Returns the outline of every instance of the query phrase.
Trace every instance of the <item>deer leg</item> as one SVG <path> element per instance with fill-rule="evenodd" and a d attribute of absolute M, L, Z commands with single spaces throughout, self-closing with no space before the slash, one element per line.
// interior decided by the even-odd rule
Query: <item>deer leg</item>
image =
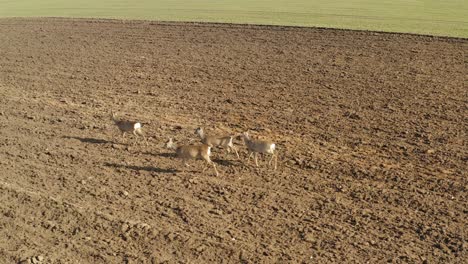
<path fill-rule="evenodd" d="M 145 142 L 146 146 L 148 146 L 148 142 L 146 138 L 140 128 L 134 131 L 134 135 L 135 133 L 143 137 L 143 138 Z"/>
<path fill-rule="evenodd" d="M 212 161 L 211 160 L 209 157 L 203 157 L 203 158 L 206 162 L 208 165 L 212 165 L 215 171 L 217 177 L 218 175 L 219 177 L 219 174 L 216 167 L 215 163 Z"/>
<path fill-rule="evenodd" d="M 257 167 L 259 166 L 258 163 L 258 154 L 256 151 L 254 155 L 255 161 L 255 163 Z"/>
<path fill-rule="evenodd" d="M 276 152 L 275 157 L 275 165 L 274 170 L 278 169 L 277 168 L 277 161 L 278 157 Z"/>
<path fill-rule="evenodd" d="M 275 154 L 272 154 L 272 155 L 268 163 L 268 166 L 270 166 L 272 161 L 275 156 Z"/>
<path fill-rule="evenodd" d="M 247 154 L 249 154 L 247 159 L 246 163 L 249 163 L 249 161 L 253 153 L 253 152 L 248 151 L 250 152 Z"/>
<path fill-rule="evenodd" d="M 240 157 L 237 150 L 234 146 L 230 147 L 232 148 L 232 151 L 233 149 L 236 154 L 238 159 L 240 159 Z"/>
<path fill-rule="evenodd" d="M 185 172 L 186 164 L 185 160 L 183 159 L 181 159 L 181 162 L 183 166 L 182 167 L 182 172 Z"/>
<path fill-rule="evenodd" d="M 208 162 L 207 163 L 203 162 L 203 167 L 202 172 L 205 172 L 208 167 L 207 164 L 208 163 L 209 165 L 210 161 L 206 160 L 204 160 Z"/>
<path fill-rule="evenodd" d="M 211 163 L 211 164 L 213 167 L 215 171 L 217 177 L 218 175 L 219 177 L 219 174 L 215 164 L 213 161 L 208 162 Z"/>
<path fill-rule="evenodd" d="M 216 176 L 219 176 L 218 170 L 217 169 L 213 161 L 212 164 L 216 174 Z"/>
<path fill-rule="evenodd" d="M 126 143 L 125 142 L 125 136 L 126 132 L 122 132 L 121 136 L 122 138 L 122 142 Z"/>
<path fill-rule="evenodd" d="M 133 133 L 135 137 L 135 139 L 133 141 L 132 145 L 135 145 L 138 140 L 139 140 L 139 136 L 137 134 L 135 130 L 134 129 Z"/>
<path fill-rule="evenodd" d="M 187 159 L 182 159 L 181 161 L 183 166 L 182 167 L 182 172 L 185 172 L 187 167 L 191 167 L 190 166 L 188 163 Z"/>

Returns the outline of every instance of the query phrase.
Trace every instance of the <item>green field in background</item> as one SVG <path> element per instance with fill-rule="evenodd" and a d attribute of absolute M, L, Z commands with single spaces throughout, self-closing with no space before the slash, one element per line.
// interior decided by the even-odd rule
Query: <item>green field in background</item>
<path fill-rule="evenodd" d="M 268 0 L 129 0 L 17 0 L 0 0 L 0 17 L 63 17 L 140 19 L 166 21 L 195 21 L 237 23 L 281 25 L 310 26 L 415 33 L 468 38 L 468 0 L 367 0 Z"/>

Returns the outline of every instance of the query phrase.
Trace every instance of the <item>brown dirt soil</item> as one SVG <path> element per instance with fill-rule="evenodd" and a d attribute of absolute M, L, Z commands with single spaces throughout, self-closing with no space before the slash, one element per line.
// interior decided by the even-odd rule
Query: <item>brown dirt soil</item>
<path fill-rule="evenodd" d="M 351 263 L 463 263 L 467 257 L 467 145 L 468 104 L 466 86 L 467 40 L 366 32 L 280 27 L 168 23 L 136 21 L 61 19 L 0 19 L 0 263 L 13 263 L 36 256 L 44 256 L 44 263 Z M 253 135 L 274 140 L 279 149 L 279 167 L 276 172 L 267 167 L 263 156 L 259 169 L 217 149 L 212 153 L 221 175 L 217 177 L 199 161 L 186 170 L 163 144 L 171 136 L 179 142 L 198 142 L 193 129 L 202 125 L 209 133 L 230 134 L 250 130 Z M 131 136 L 123 140 L 110 119 L 111 109 L 124 117 L 141 121 L 150 143 L 132 145 Z M 242 159 L 246 159 L 246 149 L 237 138 Z"/>

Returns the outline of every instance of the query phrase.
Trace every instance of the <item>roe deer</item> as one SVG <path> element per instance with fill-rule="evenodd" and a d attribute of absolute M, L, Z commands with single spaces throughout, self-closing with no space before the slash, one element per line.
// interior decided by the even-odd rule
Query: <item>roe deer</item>
<path fill-rule="evenodd" d="M 195 134 L 199 135 L 203 144 L 210 145 L 214 147 L 221 147 L 226 148 L 226 149 L 229 154 L 232 149 L 236 154 L 238 159 L 240 159 L 239 155 L 236 148 L 233 143 L 233 136 L 226 136 L 222 137 L 218 136 L 210 136 L 205 134 L 203 128 L 200 127 L 195 130 Z"/>
<path fill-rule="evenodd" d="M 117 119 L 115 113 L 111 112 L 112 116 L 112 119 L 122 134 L 122 138 L 124 138 L 126 133 L 133 133 L 138 140 L 139 136 L 142 136 L 146 144 L 147 146 L 148 144 L 146 138 L 143 133 L 141 128 L 142 126 L 140 122 L 136 122 L 127 120 L 122 120 Z"/>
<path fill-rule="evenodd" d="M 268 165 L 270 165 L 274 157 L 275 161 L 274 162 L 274 168 L 276 171 L 277 167 L 277 155 L 275 151 L 276 146 L 275 143 L 271 142 L 272 141 L 257 140 L 251 139 L 248 133 L 244 132 L 242 135 L 243 139 L 244 142 L 247 147 L 249 155 L 247 159 L 247 163 L 248 163 L 252 154 L 254 154 L 255 162 L 255 163 L 258 168 L 258 163 L 257 159 L 258 153 L 267 153 L 272 155 L 270 161 L 269 159 Z"/>
<path fill-rule="evenodd" d="M 202 159 L 208 163 L 208 164 L 213 166 L 214 170 L 215 170 L 216 176 L 220 176 L 214 163 L 210 158 L 211 152 L 211 145 L 199 144 L 201 145 L 185 145 L 177 146 L 173 141 L 171 137 L 166 144 L 166 148 L 175 150 L 177 157 L 182 160 L 183 164 L 188 167 L 189 165 L 187 162 L 192 159 Z M 205 171 L 206 167 L 202 170 Z"/>

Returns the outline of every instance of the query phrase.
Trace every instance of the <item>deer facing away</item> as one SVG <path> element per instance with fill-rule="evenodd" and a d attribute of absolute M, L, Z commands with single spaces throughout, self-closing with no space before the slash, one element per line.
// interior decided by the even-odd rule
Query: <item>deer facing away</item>
<path fill-rule="evenodd" d="M 142 136 L 147 146 L 148 144 L 146 138 L 143 133 L 142 130 L 142 126 L 140 122 L 128 121 L 130 120 L 117 119 L 115 113 L 111 112 L 114 123 L 118 128 L 122 134 L 122 138 L 124 138 L 126 133 L 132 133 L 138 140 L 139 136 Z"/>
<path fill-rule="evenodd" d="M 277 154 L 275 151 L 276 146 L 274 142 L 268 141 L 251 139 L 251 138 L 248 133 L 249 132 L 244 132 L 242 135 L 243 140 L 248 150 L 248 154 L 247 163 L 248 163 L 252 154 L 254 155 L 255 163 L 258 168 L 258 158 L 257 160 L 258 153 L 262 153 L 271 154 L 271 157 L 268 163 L 269 167 L 274 158 L 274 168 L 276 171 L 277 167 Z"/>
<path fill-rule="evenodd" d="M 200 127 L 195 130 L 195 134 L 199 135 L 200 139 L 203 144 L 210 145 L 214 147 L 221 147 L 225 148 L 228 153 L 232 150 L 236 153 L 238 159 L 240 158 L 236 148 L 233 143 L 233 136 L 226 136 L 222 137 L 218 136 L 206 135 L 203 129 L 203 128 Z"/>
<path fill-rule="evenodd" d="M 166 144 L 166 148 L 175 150 L 177 157 L 182 160 L 183 164 L 188 167 L 190 165 L 187 163 L 189 159 L 190 160 L 202 159 L 208 163 L 206 164 L 212 165 L 214 169 L 217 177 L 219 175 L 216 166 L 210 158 L 211 152 L 211 145 L 202 144 L 198 145 L 185 145 L 177 146 L 173 141 L 171 137 Z M 206 167 L 202 170 L 205 171 Z"/>

